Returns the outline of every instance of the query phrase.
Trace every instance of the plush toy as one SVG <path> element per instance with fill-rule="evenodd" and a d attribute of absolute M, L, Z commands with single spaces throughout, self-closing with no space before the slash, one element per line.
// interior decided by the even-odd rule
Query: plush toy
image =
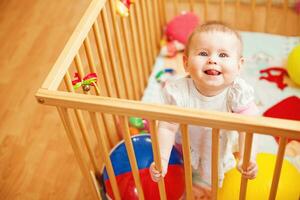
<path fill-rule="evenodd" d="M 162 44 L 161 55 L 170 57 L 175 56 L 178 51 L 180 51 L 184 50 L 184 48 L 189 36 L 193 31 L 199 23 L 199 21 L 198 17 L 194 14 L 190 12 L 188 12 L 177 16 L 167 23 L 166 27 L 165 34 L 166 39 L 162 41 Z"/>
<path fill-rule="evenodd" d="M 266 80 L 270 82 L 274 82 L 276 83 L 278 88 L 282 90 L 286 87 L 288 86 L 286 85 L 288 84 L 284 83 L 284 76 L 288 76 L 288 75 L 287 71 L 283 68 L 279 67 L 268 67 L 270 68 L 265 68 L 267 69 L 260 70 L 260 74 L 263 74 L 263 76 L 260 76 L 259 80 Z M 264 76 L 265 72 L 267 76 Z"/>
<path fill-rule="evenodd" d="M 129 120 L 129 125 L 130 133 L 133 135 L 144 133 L 149 133 L 150 131 L 149 125 L 149 121 L 145 119 L 137 117 L 130 117 Z"/>
<path fill-rule="evenodd" d="M 299 45 L 295 47 L 294 48 L 290 53 L 288 57 L 287 68 L 288 73 L 292 81 L 297 84 L 300 85 L 300 45 Z"/>
<path fill-rule="evenodd" d="M 130 5 L 133 4 L 133 0 L 116 0 L 116 9 L 118 14 L 123 17 L 127 17 L 129 14 Z"/>

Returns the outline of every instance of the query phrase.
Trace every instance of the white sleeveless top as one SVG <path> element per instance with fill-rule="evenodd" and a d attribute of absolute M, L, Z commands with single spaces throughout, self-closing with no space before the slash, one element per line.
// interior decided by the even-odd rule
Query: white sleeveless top
<path fill-rule="evenodd" d="M 232 85 L 216 96 L 209 97 L 205 96 L 198 92 L 192 79 L 187 77 L 185 77 L 166 84 L 163 90 L 161 99 L 163 103 L 171 105 L 176 105 L 180 107 L 196 109 L 201 109 L 226 112 L 234 112 L 238 110 L 244 109 L 254 101 L 254 92 L 252 87 L 247 84 L 244 80 L 237 78 Z M 209 185 L 211 182 L 211 128 L 189 125 L 191 158 L 192 166 L 195 169 L 200 169 L 200 175 Z M 234 157 L 232 153 L 235 146 L 235 149 L 238 141 L 238 136 L 237 132 L 231 131 L 221 130 L 219 143 L 220 145 L 220 152 L 225 152 L 219 155 L 219 179 L 223 180 L 224 176 L 224 173 L 232 168 L 236 165 Z M 176 134 L 176 143 L 181 144 L 181 134 Z M 162 123 L 168 123 L 167 121 Z"/>

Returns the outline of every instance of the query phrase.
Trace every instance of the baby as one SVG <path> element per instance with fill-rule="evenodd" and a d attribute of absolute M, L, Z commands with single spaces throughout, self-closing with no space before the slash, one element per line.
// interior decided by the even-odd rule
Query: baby
<path fill-rule="evenodd" d="M 190 35 L 183 57 L 184 67 L 189 76 L 167 83 L 163 89 L 162 99 L 163 103 L 187 108 L 212 110 L 217 111 L 237 113 L 249 115 L 254 115 L 258 114 L 258 110 L 254 102 L 253 88 L 244 81 L 239 76 L 240 69 L 244 61 L 242 54 L 243 45 L 240 36 L 237 32 L 225 25 L 217 22 L 210 22 L 197 27 L 195 31 Z M 210 198 L 211 188 L 211 128 L 189 125 L 191 158 L 193 173 L 193 190 L 195 198 Z M 250 162 L 246 170 L 242 170 L 243 150 L 245 133 L 239 133 L 232 131 L 220 130 L 220 147 L 219 166 L 218 183 L 221 188 L 224 178 L 224 174 L 229 170 L 236 166 L 235 159 L 233 154 L 235 145 L 239 143 L 240 155 L 240 160 L 237 166 L 243 177 L 250 179 L 255 179 L 258 169 L 256 162 L 255 141 L 252 150 Z M 162 167 L 162 172 L 157 171 L 154 163 L 151 164 L 150 171 L 152 179 L 157 182 L 166 175 L 168 168 L 168 163 L 172 146 L 176 143 L 177 147 L 181 145 L 181 135 L 177 133 L 179 128 L 179 124 L 159 121 L 158 134 Z"/>

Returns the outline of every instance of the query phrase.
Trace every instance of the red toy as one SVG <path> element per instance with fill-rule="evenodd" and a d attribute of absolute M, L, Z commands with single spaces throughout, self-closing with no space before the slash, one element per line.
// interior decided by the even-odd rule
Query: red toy
<path fill-rule="evenodd" d="M 295 96 L 291 96 L 281 101 L 263 113 L 263 116 L 277 118 L 287 119 L 294 120 L 299 120 L 300 122 L 300 98 L 299 98 Z M 276 141 L 278 142 L 279 137 L 278 139 L 276 136 Z M 289 138 L 288 142 L 292 141 Z M 299 141 L 300 143 L 300 140 L 296 140 Z"/>
<path fill-rule="evenodd" d="M 270 82 L 274 82 L 278 85 L 276 86 L 282 90 L 286 87 L 287 87 L 287 84 L 284 83 L 284 76 L 288 76 L 287 70 L 283 68 L 279 67 L 270 67 L 262 70 L 260 70 L 260 74 L 267 73 L 267 76 L 260 76 L 260 80 L 266 80 Z"/>

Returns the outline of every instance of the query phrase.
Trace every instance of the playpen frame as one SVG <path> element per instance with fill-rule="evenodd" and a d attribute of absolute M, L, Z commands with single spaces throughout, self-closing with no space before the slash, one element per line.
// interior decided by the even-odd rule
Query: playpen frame
<path fill-rule="evenodd" d="M 170 1 L 157 0 L 149 1 L 135 1 L 128 18 L 121 18 L 116 15 L 113 0 L 92 0 L 90 4 L 43 84 L 36 94 L 38 102 L 45 105 L 56 106 L 83 175 L 94 199 L 102 199 L 96 177 L 101 174 L 102 165 L 106 166 L 111 183 L 115 199 L 121 199 L 109 155 L 109 151 L 121 138 L 116 133 L 117 129 L 123 130 L 123 135 L 139 197 L 139 199 L 144 199 L 144 197 L 128 126 L 128 116 L 137 116 L 149 119 L 153 146 L 154 159 L 159 171 L 161 167 L 159 149 L 157 140 L 156 121 L 161 120 L 180 123 L 183 136 L 183 147 L 186 193 L 186 199 L 192 199 L 192 183 L 189 144 L 188 123 L 212 128 L 212 198 L 217 200 L 218 160 L 219 142 L 219 129 L 226 129 L 246 132 L 246 138 L 243 167 L 249 163 L 253 133 L 267 134 L 280 137 L 279 147 L 269 199 L 275 199 L 287 140 L 286 138 L 300 139 L 300 123 L 295 121 L 257 117 L 244 116 L 230 113 L 224 113 L 208 111 L 197 111 L 165 105 L 153 105 L 138 101 L 142 95 L 159 49 L 159 42 L 162 36 L 162 30 L 168 18 L 167 10 L 172 9 L 176 15 L 181 7 L 185 5 L 193 11 L 198 4 L 202 6 L 205 22 L 209 17 L 209 6 L 216 6 L 219 10 L 219 20 L 224 21 L 224 11 L 227 4 L 223 1 L 211 3 L 207 0 L 199 2 L 192 0 L 180 1 L 176 0 Z M 99 76 L 98 87 L 94 87 L 96 91 L 76 93 L 72 86 L 70 71 L 71 66 L 75 66 L 80 77 L 84 78 L 84 71 L 87 66 L 90 73 L 95 71 Z M 300 20 L 288 6 L 287 0 L 280 7 L 283 16 L 292 16 L 296 28 L 284 33 L 280 30 L 269 28 L 274 19 L 269 17 L 272 11 L 272 1 L 268 0 L 264 6 L 266 14 L 264 29 L 260 32 L 270 32 L 291 35 L 300 35 Z M 245 27 L 239 28 L 250 31 L 255 30 L 255 20 L 256 1 L 252 0 L 247 6 L 251 11 L 251 22 Z M 230 23 L 238 28 L 238 14 L 243 4 L 238 0 L 230 5 L 235 9 L 234 20 Z M 240 199 L 246 199 L 247 180 L 241 178 Z M 166 199 L 164 180 L 158 182 L 161 199 Z M 95 150 L 90 138 L 91 134 L 87 128 L 90 123 L 97 140 Z M 95 151 L 101 152 L 101 156 L 95 157 Z M 88 114 L 90 121 L 84 117 L 84 113 Z M 77 132 L 79 129 L 81 134 L 79 139 Z M 101 160 L 101 164 L 97 164 L 97 158 Z M 86 64 L 83 60 L 84 53 L 86 57 Z M 122 41 L 121 31 L 124 37 Z M 70 111 L 74 110 L 74 116 Z M 138 56 L 133 56 L 133 52 Z"/>

